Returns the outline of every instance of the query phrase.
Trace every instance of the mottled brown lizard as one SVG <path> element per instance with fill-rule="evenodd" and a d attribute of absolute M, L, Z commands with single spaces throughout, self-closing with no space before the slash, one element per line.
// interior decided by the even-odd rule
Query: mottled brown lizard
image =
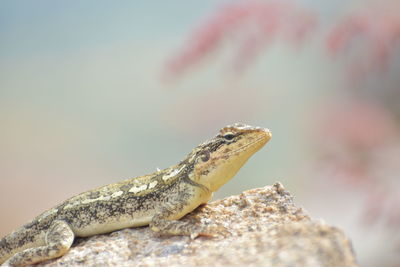
<path fill-rule="evenodd" d="M 217 136 L 199 145 L 191 151 L 186 158 L 176 165 L 171 167 L 151 174 L 130 179 L 98 188 L 78 195 L 43 213 L 27 224 L 0 240 L 0 265 L 5 266 L 21 266 L 36 263 L 61 256 L 67 253 L 73 242 L 75 237 L 85 237 L 109 232 L 125 228 L 148 225 L 153 231 L 165 235 L 187 235 L 194 238 L 200 235 L 208 235 L 207 229 L 203 226 L 177 221 L 200 205 L 208 202 L 214 192 L 231 179 L 249 158 L 269 141 L 271 134 L 269 130 L 237 123 L 233 125 L 222 128 Z"/>

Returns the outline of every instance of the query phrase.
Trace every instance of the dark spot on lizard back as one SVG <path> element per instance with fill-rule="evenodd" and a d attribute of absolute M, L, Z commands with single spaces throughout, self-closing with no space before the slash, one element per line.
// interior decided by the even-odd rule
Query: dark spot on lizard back
<path fill-rule="evenodd" d="M 90 192 L 89 196 L 88 194 L 88 199 L 95 199 L 99 197 L 100 197 L 100 192 L 98 191 L 92 191 L 94 192 Z"/>

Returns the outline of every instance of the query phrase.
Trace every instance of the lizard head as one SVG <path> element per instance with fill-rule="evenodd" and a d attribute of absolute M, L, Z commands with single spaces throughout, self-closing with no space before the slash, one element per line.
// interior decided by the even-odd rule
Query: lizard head
<path fill-rule="evenodd" d="M 240 124 L 236 124 L 224 127 L 220 130 L 219 134 L 210 140 L 198 146 L 189 154 L 188 159 L 193 165 L 193 175 L 190 177 L 193 181 L 206 187 L 213 192 L 217 191 L 218 189 L 232 178 L 249 158 L 269 141 L 271 137 L 271 132 L 267 129 Z"/>

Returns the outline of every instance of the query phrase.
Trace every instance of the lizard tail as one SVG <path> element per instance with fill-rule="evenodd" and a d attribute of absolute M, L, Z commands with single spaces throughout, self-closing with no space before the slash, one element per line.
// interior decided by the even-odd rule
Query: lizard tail
<path fill-rule="evenodd" d="M 12 255 L 11 252 L 12 250 L 8 241 L 9 237 L 8 235 L 0 240 L 0 265 L 6 261 Z"/>
<path fill-rule="evenodd" d="M 21 227 L 21 228 L 4 237 L 0 241 L 0 265 L 4 263 L 8 259 L 15 254 L 28 248 L 34 247 L 43 243 L 44 243 L 44 238 L 40 236 L 34 235 L 27 229 L 25 227 Z"/>

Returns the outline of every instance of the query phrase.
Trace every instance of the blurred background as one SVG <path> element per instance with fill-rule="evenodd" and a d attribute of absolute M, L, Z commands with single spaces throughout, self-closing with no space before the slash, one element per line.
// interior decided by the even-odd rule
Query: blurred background
<path fill-rule="evenodd" d="M 177 163 L 196 145 L 215 135 L 222 126 L 237 122 L 269 128 L 273 133 L 273 139 L 245 165 L 235 178 L 222 188 L 213 198 L 220 198 L 279 181 L 295 196 L 295 202 L 306 209 L 310 214 L 342 229 L 351 238 L 361 266 L 400 266 L 400 184 L 399 180 L 400 170 L 400 22 L 398 1 L 317 1 L 313 0 L 283 1 L 258 0 L 216 1 L 93 1 L 4 1 L 0 5 L 0 237 L 27 222 L 35 216 L 71 196 L 98 186 L 153 172 Z"/>

